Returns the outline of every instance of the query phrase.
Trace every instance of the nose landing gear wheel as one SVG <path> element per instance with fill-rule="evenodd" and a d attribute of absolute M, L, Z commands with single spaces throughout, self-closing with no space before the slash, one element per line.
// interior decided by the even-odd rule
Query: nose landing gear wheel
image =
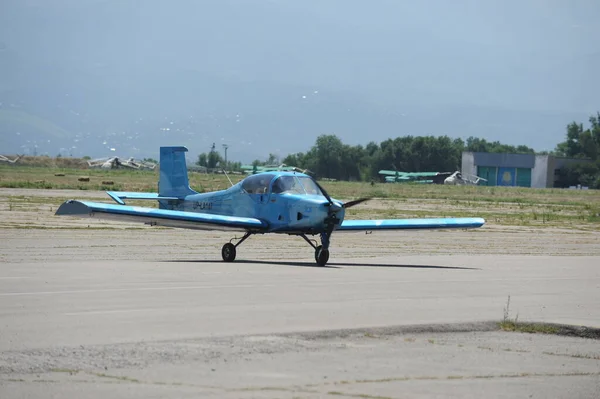
<path fill-rule="evenodd" d="M 235 260 L 236 254 L 236 247 L 231 243 L 226 243 L 222 248 L 222 257 L 225 262 L 232 262 Z"/>
<path fill-rule="evenodd" d="M 315 250 L 315 259 L 316 263 L 320 266 L 325 266 L 329 259 L 329 251 L 328 249 L 324 249 L 320 244 Z"/>

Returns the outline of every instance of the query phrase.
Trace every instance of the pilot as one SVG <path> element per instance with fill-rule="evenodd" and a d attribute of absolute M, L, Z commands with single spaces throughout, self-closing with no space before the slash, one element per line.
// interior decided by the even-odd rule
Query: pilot
<path fill-rule="evenodd" d="M 282 178 L 278 179 L 280 189 L 282 193 L 287 191 L 291 191 L 294 183 L 293 178 L 287 177 L 280 177 Z"/>
<path fill-rule="evenodd" d="M 308 185 L 308 187 L 306 189 L 307 193 L 311 195 L 317 195 L 318 193 L 316 186 L 312 186 Z"/>
<path fill-rule="evenodd" d="M 276 180 L 273 186 L 272 192 L 275 193 L 282 193 L 285 191 L 285 187 L 282 178 L 280 178 Z"/>
<path fill-rule="evenodd" d="M 264 178 L 260 180 L 260 185 L 257 191 L 259 193 L 267 193 L 268 189 L 268 181 Z"/>

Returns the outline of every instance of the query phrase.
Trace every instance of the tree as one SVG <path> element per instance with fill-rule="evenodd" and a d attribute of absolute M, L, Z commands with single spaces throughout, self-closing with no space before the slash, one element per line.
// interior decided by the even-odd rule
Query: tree
<path fill-rule="evenodd" d="M 560 169 L 556 185 L 559 187 L 566 187 L 580 185 L 598 189 L 600 188 L 600 162 L 593 163 L 591 162 L 580 162 L 564 166 Z"/>
<path fill-rule="evenodd" d="M 594 188 L 600 188 L 600 112 L 595 115 L 588 118 L 591 125 L 589 129 L 584 130 L 583 125 L 573 122 L 567 126 L 566 140 L 556 146 L 555 153 L 560 156 L 575 158 L 588 159 L 578 163 L 565 166 L 560 170 L 557 185 L 564 187 L 580 184 Z M 596 162 L 590 162 L 591 159 Z"/>
<path fill-rule="evenodd" d="M 561 156 L 576 158 L 581 157 L 582 153 L 582 149 L 580 141 L 580 135 L 583 131 L 583 125 L 572 122 L 567 126 L 567 130 L 566 141 L 558 144 L 556 148 L 556 153 Z"/>
<path fill-rule="evenodd" d="M 340 139 L 334 135 L 322 135 L 317 138 L 314 148 L 313 146 L 316 158 L 315 172 L 318 176 L 338 179 L 342 177 L 341 160 L 343 149 L 343 145 Z"/>
<path fill-rule="evenodd" d="M 289 166 L 293 166 L 302 167 L 302 165 L 300 165 L 300 160 L 304 154 L 300 153 L 295 153 L 297 154 L 290 154 L 285 157 L 282 162 L 284 164 Z"/>
<path fill-rule="evenodd" d="M 566 141 L 557 144 L 555 151 L 556 155 L 574 158 L 586 158 L 596 160 L 600 157 L 600 113 L 589 118 L 591 128 L 584 130 L 583 125 L 575 122 L 570 123 L 567 127 Z"/>
<path fill-rule="evenodd" d="M 213 150 L 212 150 L 208 153 L 207 160 L 207 166 L 209 169 L 213 169 L 217 167 L 222 161 L 221 155 L 217 152 Z"/>
<path fill-rule="evenodd" d="M 274 165 L 279 164 L 279 160 L 278 156 L 272 153 L 269 153 L 269 156 L 265 163 L 267 165 Z"/>
<path fill-rule="evenodd" d="M 195 163 L 200 166 L 207 167 L 208 165 L 208 157 L 206 153 L 200 153 L 198 157 L 198 161 Z"/>

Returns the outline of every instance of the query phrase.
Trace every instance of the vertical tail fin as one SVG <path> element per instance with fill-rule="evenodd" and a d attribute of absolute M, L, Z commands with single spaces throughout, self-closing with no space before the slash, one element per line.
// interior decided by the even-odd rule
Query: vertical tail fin
<path fill-rule="evenodd" d="M 160 175 L 158 187 L 160 196 L 183 197 L 197 193 L 189 187 L 189 183 L 185 158 L 185 152 L 188 151 L 186 147 L 178 146 L 180 147 L 160 147 Z"/>

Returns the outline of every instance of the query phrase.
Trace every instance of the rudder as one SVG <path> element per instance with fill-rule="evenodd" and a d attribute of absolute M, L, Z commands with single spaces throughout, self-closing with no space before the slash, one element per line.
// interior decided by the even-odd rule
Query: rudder
<path fill-rule="evenodd" d="M 173 197 L 177 197 L 181 198 L 193 194 L 197 193 L 189 187 L 189 183 L 185 158 L 185 153 L 189 150 L 185 147 L 180 146 L 176 147 L 160 147 L 160 174 L 158 187 L 160 196 Z"/>

